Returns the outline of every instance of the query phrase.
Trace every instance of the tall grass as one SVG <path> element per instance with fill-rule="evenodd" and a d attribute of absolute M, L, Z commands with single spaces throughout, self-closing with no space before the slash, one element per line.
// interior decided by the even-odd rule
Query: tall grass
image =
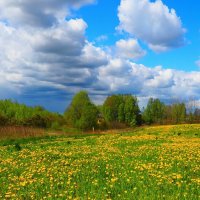
<path fill-rule="evenodd" d="M 29 127 L 17 126 L 5 126 L 1 127 L 0 125 L 0 139 L 11 139 L 22 138 L 33 137 L 44 136 L 45 134 L 45 130 L 43 129 Z"/>

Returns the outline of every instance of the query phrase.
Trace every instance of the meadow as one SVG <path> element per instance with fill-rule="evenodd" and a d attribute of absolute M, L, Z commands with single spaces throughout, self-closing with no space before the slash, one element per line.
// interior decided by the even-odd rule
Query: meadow
<path fill-rule="evenodd" d="M 29 138 L 0 140 L 0 199 L 88 199 L 150 199 L 166 199 L 195 200 L 200 199 L 200 125 L 181 125 L 171 126 L 162 126 L 142 127 L 125 131 L 109 132 L 93 135 L 89 134 L 48 136 Z"/>

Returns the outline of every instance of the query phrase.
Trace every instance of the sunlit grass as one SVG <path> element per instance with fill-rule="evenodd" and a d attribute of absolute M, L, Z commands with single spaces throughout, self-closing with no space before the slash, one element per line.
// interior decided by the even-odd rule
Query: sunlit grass
<path fill-rule="evenodd" d="M 128 133 L 110 134 L 102 135 L 67 137 L 62 136 L 58 137 L 46 137 L 32 141 L 30 140 L 17 141 L 14 143 L 5 143 L 1 142 L 0 151 L 0 199 L 182 199 L 200 199 L 200 139 L 199 135 L 200 125 L 182 125 L 180 126 L 166 126 L 139 128 L 134 131 Z"/>

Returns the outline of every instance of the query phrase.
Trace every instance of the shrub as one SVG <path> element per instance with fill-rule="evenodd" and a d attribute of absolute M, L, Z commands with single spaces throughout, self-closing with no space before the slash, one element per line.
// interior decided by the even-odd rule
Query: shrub
<path fill-rule="evenodd" d="M 0 126 L 2 126 L 7 125 L 9 121 L 8 118 L 7 118 L 4 116 L 0 114 Z"/>

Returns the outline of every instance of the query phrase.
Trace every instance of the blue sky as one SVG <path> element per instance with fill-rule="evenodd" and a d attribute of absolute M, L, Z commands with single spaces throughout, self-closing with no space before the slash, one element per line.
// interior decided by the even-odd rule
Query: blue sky
<path fill-rule="evenodd" d="M 198 70 L 198 67 L 195 63 L 199 56 L 200 48 L 200 28 L 199 23 L 200 15 L 199 11 L 200 7 L 194 0 L 189 1 L 187 0 L 182 0 L 181 3 L 177 0 L 174 1 L 170 0 L 164 0 L 163 3 L 167 5 L 170 9 L 173 8 L 176 10 L 177 14 L 181 19 L 183 27 L 187 29 L 185 36 L 187 43 L 184 47 L 175 49 L 164 53 L 157 53 L 150 51 L 148 53 L 145 57 L 139 60 L 138 63 L 142 63 L 148 66 L 153 67 L 157 65 L 161 65 L 165 68 L 170 68 L 188 71 L 194 70 Z M 120 3 L 120 0 L 111 0 L 109 1 L 105 0 L 101 0 L 95 5 L 86 6 L 80 9 L 76 16 L 82 17 L 89 25 L 86 34 L 90 41 L 95 41 L 95 39 L 102 35 L 105 35 L 109 38 L 105 41 L 97 42 L 97 45 L 114 45 L 116 41 L 120 38 L 127 37 L 118 33 L 117 33 L 115 29 L 119 24 L 119 20 L 117 16 L 118 7 Z"/>
<path fill-rule="evenodd" d="M 130 93 L 138 96 L 141 105 L 145 105 L 149 97 L 159 98 L 166 103 L 181 100 L 186 102 L 194 99 L 200 103 L 200 27 L 199 23 L 200 15 L 199 11 L 200 5 L 193 0 L 184 0 L 180 1 L 176 0 L 95 0 L 28 0 L 8 0 L 0 3 L 0 76 L 0 99 L 10 98 L 31 105 L 41 105 L 52 111 L 62 112 L 70 102 L 73 95 L 80 90 L 87 90 L 95 103 L 99 104 L 103 102 L 106 96 L 115 93 Z"/>

